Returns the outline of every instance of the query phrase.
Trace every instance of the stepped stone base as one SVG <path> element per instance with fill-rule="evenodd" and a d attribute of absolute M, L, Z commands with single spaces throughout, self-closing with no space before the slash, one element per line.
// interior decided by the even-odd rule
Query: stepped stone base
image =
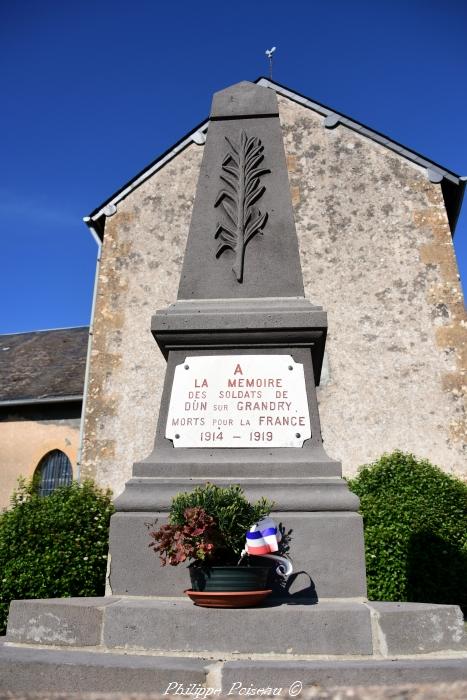
<path fill-rule="evenodd" d="M 264 660 L 258 659 L 217 661 L 212 659 L 129 654 L 112 652 L 33 648 L 0 645 L 0 692 L 16 693 L 25 692 L 67 693 L 76 692 L 105 692 L 174 694 L 182 689 L 193 689 L 203 686 L 197 697 L 203 697 L 203 688 L 219 690 L 210 696 L 228 695 L 234 697 L 247 695 L 244 689 L 257 688 L 282 689 L 280 696 L 290 697 L 288 689 L 297 688 L 297 682 L 301 683 L 304 689 L 316 686 L 330 687 L 341 686 L 392 685 L 400 683 L 448 683 L 456 681 L 467 681 L 467 657 L 452 658 L 426 657 L 396 659 L 286 660 L 282 658 Z"/>
<path fill-rule="evenodd" d="M 101 647 L 112 650 L 144 651 L 162 653 L 230 654 L 341 655 L 378 655 L 383 656 L 467 650 L 462 613 L 457 606 L 414 603 L 400 603 L 329 600 L 310 605 L 298 604 L 285 605 L 273 599 L 261 607 L 237 609 L 207 609 L 196 606 L 186 598 L 113 597 L 81 598 L 13 601 L 10 608 L 6 641 L 10 643 L 64 647 Z"/>
<path fill-rule="evenodd" d="M 100 651 L 89 651 L 17 648 L 4 645 L 0 650 L 0 691 L 21 692 L 114 692 L 163 693 L 169 684 L 175 679 L 186 685 L 193 683 L 204 684 L 206 677 L 206 662 L 200 659 L 190 658 L 177 658 L 119 654 Z"/>
<path fill-rule="evenodd" d="M 197 608 L 186 598 L 95 598 L 15 601 L 11 604 L 6 643 L 0 650 L 0 690 L 16 691 L 39 690 L 63 692 L 80 691 L 165 692 L 171 683 L 219 688 L 227 694 L 233 687 L 288 687 L 299 680 L 305 687 L 310 685 L 383 684 L 405 682 L 433 682 L 467 680 L 467 648 L 462 614 L 456 606 L 328 600 L 312 605 L 286 605 L 274 600 L 261 608 L 226 610 Z"/>

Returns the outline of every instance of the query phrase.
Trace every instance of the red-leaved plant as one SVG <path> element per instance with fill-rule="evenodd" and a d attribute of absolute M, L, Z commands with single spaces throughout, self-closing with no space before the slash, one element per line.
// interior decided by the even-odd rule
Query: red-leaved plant
<path fill-rule="evenodd" d="M 163 567 L 167 564 L 175 566 L 189 559 L 204 561 L 214 550 L 216 542 L 219 538 L 215 520 L 200 507 L 185 508 L 184 514 L 185 524 L 181 525 L 164 524 L 156 531 L 151 531 L 150 536 L 155 540 L 149 544 L 159 556 L 160 562 Z"/>
<path fill-rule="evenodd" d="M 149 534 L 152 540 L 149 545 L 159 556 L 161 565 L 170 565 L 175 566 L 187 560 L 199 565 L 237 565 L 245 545 L 246 533 L 250 526 L 270 513 L 274 504 L 263 497 L 251 505 L 239 485 L 220 487 L 209 482 L 189 492 L 179 493 L 172 500 L 168 524 L 163 525 L 157 530 L 150 530 Z"/>

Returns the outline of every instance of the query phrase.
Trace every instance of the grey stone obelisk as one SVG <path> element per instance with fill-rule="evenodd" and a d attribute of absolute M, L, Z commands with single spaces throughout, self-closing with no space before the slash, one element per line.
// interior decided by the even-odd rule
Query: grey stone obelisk
<path fill-rule="evenodd" d="M 146 595 L 179 595 L 186 585 L 186 570 L 160 567 L 148 545 L 146 523 L 166 518 L 172 496 L 209 481 L 220 484 L 239 483 L 250 498 L 268 497 L 277 504 L 273 517 L 293 532 L 290 552 L 297 575 L 287 595 L 332 598 L 357 598 L 366 594 L 362 520 L 357 513 L 358 501 L 342 479 L 341 464 L 329 458 L 323 448 L 315 387 L 319 383 L 328 322 L 324 310 L 305 299 L 276 94 L 270 89 L 243 82 L 214 94 L 209 128 L 198 183 L 177 301 L 152 317 L 152 333 L 168 362 L 154 449 L 149 457 L 133 466 L 133 476 L 118 499 L 111 526 L 111 564 L 110 583 L 113 594 Z M 177 447 L 165 434 L 175 370 L 188 356 L 271 355 L 289 355 L 304 367 L 311 433 L 301 447 Z"/>

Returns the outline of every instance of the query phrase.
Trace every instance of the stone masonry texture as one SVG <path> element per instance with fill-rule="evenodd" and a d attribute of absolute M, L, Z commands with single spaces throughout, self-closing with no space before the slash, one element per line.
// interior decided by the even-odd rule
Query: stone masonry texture
<path fill-rule="evenodd" d="M 133 462 L 147 456 L 152 449 L 166 364 L 150 332 L 151 314 L 175 301 L 202 155 L 202 147 L 192 144 L 120 203 L 116 214 L 107 220 L 102 250 L 94 320 L 88 395 L 86 404 L 81 475 L 95 478 L 102 485 L 109 485 L 117 496 L 131 473 Z"/>
<path fill-rule="evenodd" d="M 447 217 L 440 186 L 430 183 L 422 169 L 372 141 L 344 127 L 324 130 L 320 115 L 280 97 L 280 112 L 289 164 L 289 175 L 300 247 L 306 297 L 324 306 L 328 313 L 328 336 L 329 382 L 318 390 L 324 445 L 330 456 L 342 460 L 345 475 L 354 474 L 358 466 L 375 459 L 384 452 L 399 449 L 427 458 L 448 471 L 467 477 L 467 428 L 465 408 L 467 357 L 467 320 Z"/>
<path fill-rule="evenodd" d="M 278 97 L 305 287 L 305 295 L 328 312 L 327 364 L 318 394 L 324 444 L 329 455 L 342 461 L 345 476 L 355 474 L 358 466 L 378 458 L 384 452 L 400 449 L 431 460 L 446 471 L 467 478 L 467 425 L 465 407 L 467 363 L 467 319 L 440 185 L 430 183 L 423 168 L 344 126 L 325 130 L 320 115 L 284 97 Z M 115 215 L 107 219 L 98 284 L 81 472 L 120 493 L 131 474 L 132 463 L 147 456 L 152 448 L 166 364 L 149 331 L 151 314 L 175 301 L 203 147 L 192 144 L 122 200 Z"/>

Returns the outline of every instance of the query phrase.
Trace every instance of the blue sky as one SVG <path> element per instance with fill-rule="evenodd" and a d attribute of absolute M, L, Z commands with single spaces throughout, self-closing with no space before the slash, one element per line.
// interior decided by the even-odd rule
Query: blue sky
<path fill-rule="evenodd" d="M 2 102 L 0 113 L 0 233 L 2 250 L 0 284 L 0 333 L 88 324 L 90 313 L 97 246 L 81 219 L 208 114 L 212 92 L 233 83 L 267 74 L 266 48 L 276 45 L 273 79 L 383 133 L 461 175 L 467 175 L 467 3 L 462 0 L 380 0 L 286 1 L 187 2 L 84 0 L 19 0 L 0 3 L 0 78 Z M 463 285 L 467 290 L 467 201 L 454 238 Z"/>

